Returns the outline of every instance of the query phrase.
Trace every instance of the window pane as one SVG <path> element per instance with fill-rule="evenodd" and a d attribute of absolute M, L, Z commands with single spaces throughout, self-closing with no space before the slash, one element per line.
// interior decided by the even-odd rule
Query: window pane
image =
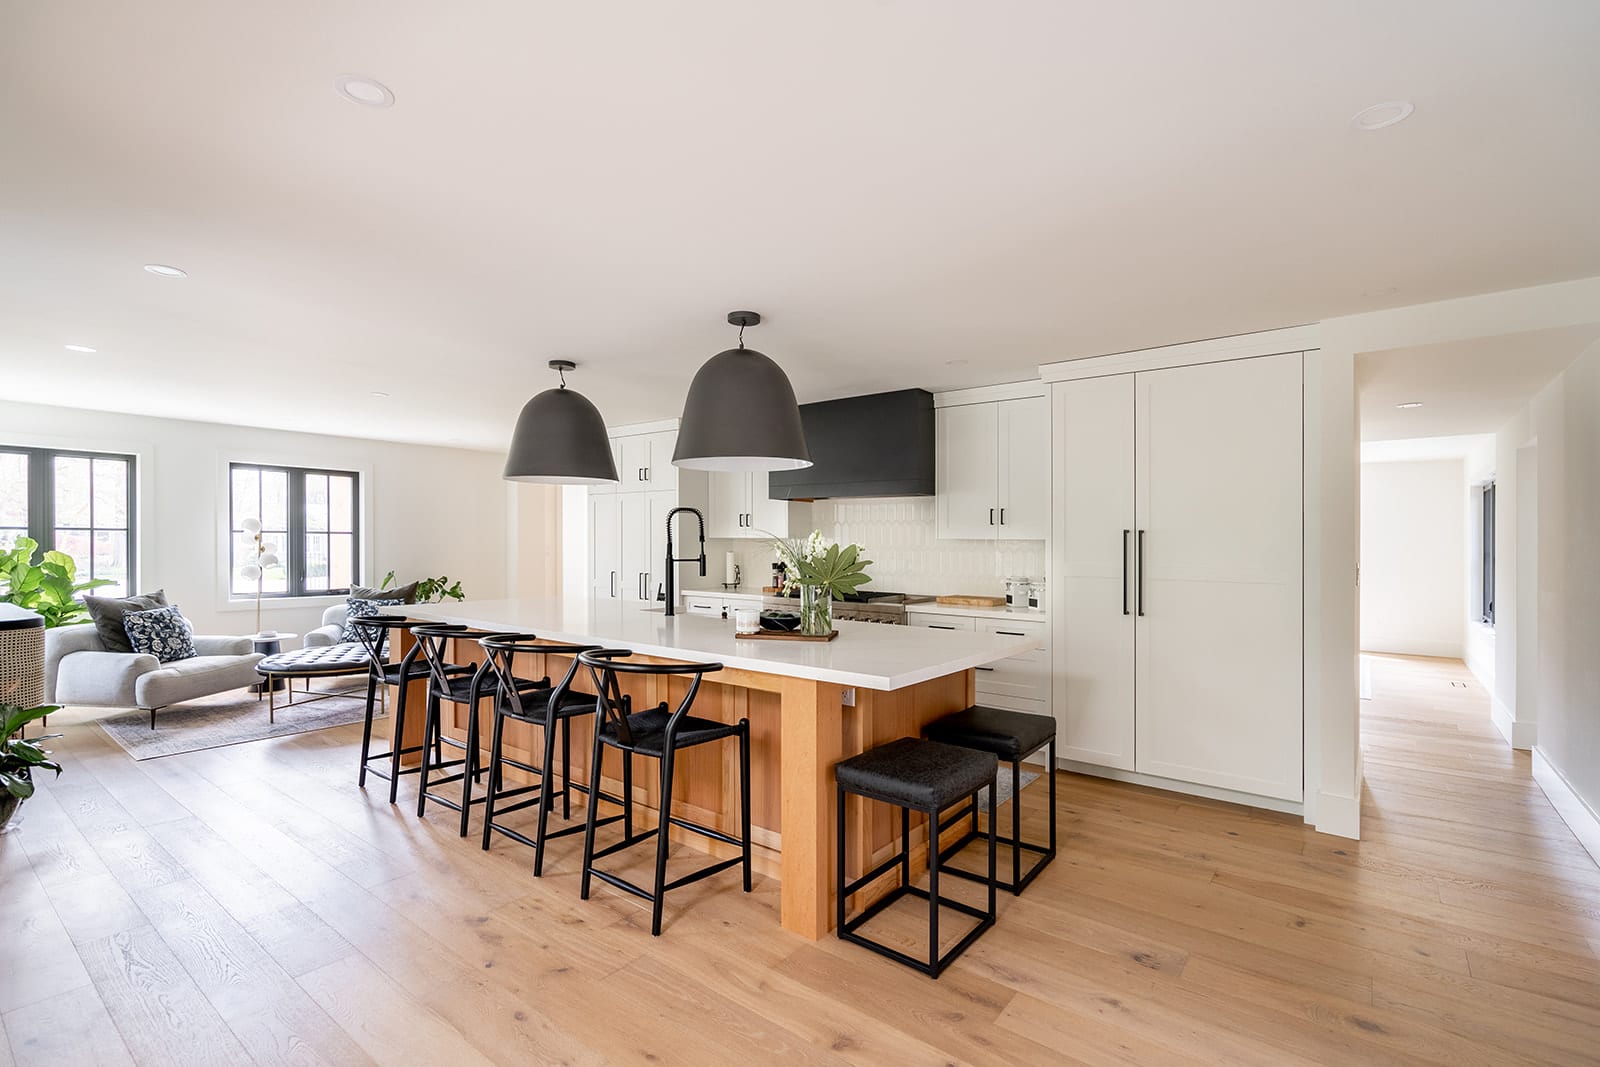
<path fill-rule="evenodd" d="M 95 595 L 106 596 L 127 596 L 127 552 L 128 540 L 126 530 L 96 530 L 93 535 L 93 578 L 111 580 L 116 584 L 102 587 L 95 591 Z"/>
<path fill-rule="evenodd" d="M 91 534 L 86 530 L 65 530 L 57 527 L 54 534 L 54 548 L 72 557 L 76 564 L 78 580 L 85 580 L 91 576 Z"/>
<path fill-rule="evenodd" d="M 261 520 L 264 527 L 274 530 L 286 530 L 288 526 L 288 477 L 286 471 L 261 471 L 262 509 Z"/>
<path fill-rule="evenodd" d="M 329 589 L 346 589 L 351 586 L 354 575 L 353 565 L 354 561 L 353 549 L 354 537 L 349 534 L 332 534 L 330 538 Z"/>
<path fill-rule="evenodd" d="M 330 515 L 330 530 L 337 532 L 353 532 L 353 517 L 354 479 L 347 476 L 329 476 Z"/>
<path fill-rule="evenodd" d="M 93 525 L 98 528 L 126 528 L 128 523 L 127 511 L 128 493 L 128 464 L 124 460 L 96 458 L 93 462 Z"/>
<path fill-rule="evenodd" d="M 306 534 L 305 541 L 305 587 L 307 591 L 324 591 L 329 589 L 328 534 Z"/>
<path fill-rule="evenodd" d="M 233 529 L 238 530 L 245 519 L 253 518 L 260 519 L 259 502 L 260 472 L 252 468 L 236 468 L 231 470 L 232 500 L 232 517 Z"/>
<path fill-rule="evenodd" d="M 307 531 L 326 531 L 328 527 L 328 477 L 324 475 L 308 474 L 305 478 L 305 493 L 306 527 Z"/>
<path fill-rule="evenodd" d="M 0 453 L 0 526 L 26 528 L 28 520 L 28 456 L 23 453 Z"/>
<path fill-rule="evenodd" d="M 9 550 L 14 547 L 17 539 L 22 536 L 26 535 L 26 530 L 19 528 L 0 528 L 0 551 Z"/>
<path fill-rule="evenodd" d="M 57 527 L 86 527 L 90 526 L 91 476 L 91 461 L 87 457 L 57 456 L 54 460 L 54 493 L 55 523 Z"/>

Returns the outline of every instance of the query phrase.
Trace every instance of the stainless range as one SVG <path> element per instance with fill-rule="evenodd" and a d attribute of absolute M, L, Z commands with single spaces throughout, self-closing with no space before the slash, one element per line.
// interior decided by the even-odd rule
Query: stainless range
<path fill-rule="evenodd" d="M 835 598 L 832 603 L 832 615 L 835 620 L 866 622 L 894 625 L 908 625 L 908 605 L 929 601 L 931 597 L 883 591 L 860 590 L 843 600 Z M 797 603 L 796 598 L 768 597 L 763 602 L 763 609 L 794 610 Z"/>

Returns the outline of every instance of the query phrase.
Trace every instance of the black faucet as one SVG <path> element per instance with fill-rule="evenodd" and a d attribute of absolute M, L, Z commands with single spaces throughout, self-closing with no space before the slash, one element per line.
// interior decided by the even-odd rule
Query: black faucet
<path fill-rule="evenodd" d="M 705 553 L 705 528 L 703 515 L 697 508 L 680 506 L 670 509 L 666 517 L 666 563 L 665 586 L 665 615 L 675 616 L 674 566 L 680 562 L 698 562 L 700 576 L 705 577 L 707 573 L 707 559 Z M 672 529 L 674 516 L 684 512 L 690 513 L 697 517 L 700 553 L 697 557 L 675 557 L 674 552 Z"/>

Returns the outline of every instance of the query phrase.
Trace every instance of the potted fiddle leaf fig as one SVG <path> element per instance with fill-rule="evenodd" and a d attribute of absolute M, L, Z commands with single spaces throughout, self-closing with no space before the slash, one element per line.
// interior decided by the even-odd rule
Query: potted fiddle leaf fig
<path fill-rule="evenodd" d="M 62 771 L 61 765 L 48 757 L 52 754 L 39 743 L 60 735 L 46 735 L 31 739 L 18 736 L 27 723 L 43 718 L 59 710 L 56 706 L 24 708 L 8 704 L 0 704 L 0 830 L 4 829 L 23 801 L 34 794 L 35 786 L 31 775 L 36 770 L 52 770 L 58 777 Z"/>
<path fill-rule="evenodd" d="M 12 548 L 0 552 L 0 600 L 42 615 L 46 629 L 71 625 L 87 619 L 87 611 L 80 598 L 87 591 L 113 583 L 110 579 L 77 580 L 76 563 L 72 557 L 61 551 L 45 551 L 37 564 L 32 560 L 39 544 L 31 538 L 23 536 L 16 539 Z"/>

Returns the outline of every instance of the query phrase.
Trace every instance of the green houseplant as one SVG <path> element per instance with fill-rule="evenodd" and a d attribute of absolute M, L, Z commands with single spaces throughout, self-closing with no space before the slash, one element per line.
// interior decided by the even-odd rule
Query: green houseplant
<path fill-rule="evenodd" d="M 56 706 L 24 708 L 8 704 L 0 704 L 0 830 L 6 826 L 22 802 L 33 794 L 35 788 L 31 775 L 35 769 L 53 770 L 59 777 L 62 766 L 48 757 L 52 754 L 41 747 L 40 742 L 59 735 L 48 735 L 29 740 L 17 736 L 25 725 L 59 710 Z"/>
<path fill-rule="evenodd" d="M 826 636 L 833 631 L 831 605 L 833 598 L 843 598 L 871 580 L 865 569 L 874 561 L 861 558 L 862 548 L 855 544 L 843 546 L 825 541 L 820 531 L 814 531 L 804 539 L 773 539 L 772 546 L 800 588 L 800 633 L 812 636 Z"/>
<path fill-rule="evenodd" d="M 464 593 L 459 580 L 452 583 L 448 575 L 419 579 L 416 585 L 416 603 L 432 603 L 450 599 L 458 601 L 464 600 Z M 380 590 L 389 589 L 395 582 L 395 572 L 391 570 L 384 577 Z"/>
<path fill-rule="evenodd" d="M 109 579 L 98 579 L 80 582 L 76 578 L 76 563 L 70 555 L 54 550 L 45 552 L 37 564 L 32 559 L 39 545 L 32 538 L 18 537 L 12 549 L 0 553 L 0 600 L 43 616 L 46 629 L 69 625 L 86 619 L 88 613 L 78 597 L 86 591 L 114 583 Z"/>

